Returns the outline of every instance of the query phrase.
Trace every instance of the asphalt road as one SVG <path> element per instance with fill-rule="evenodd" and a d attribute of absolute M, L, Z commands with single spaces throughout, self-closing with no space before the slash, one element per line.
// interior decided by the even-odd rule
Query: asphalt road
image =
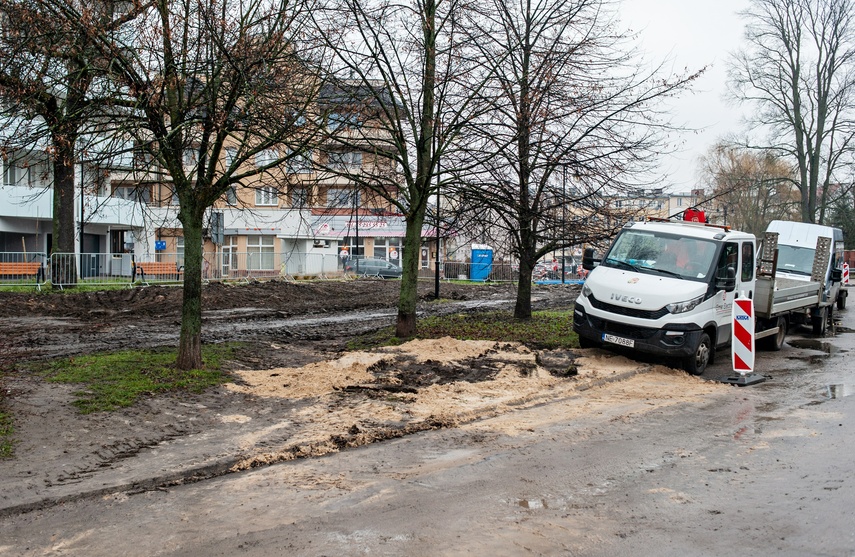
<path fill-rule="evenodd" d="M 855 345 L 855 313 L 840 312 L 836 335 L 814 340 L 806 328 L 791 336 L 781 353 L 759 353 L 756 369 L 769 380 L 752 387 L 730 387 L 699 402 L 646 410 L 643 398 L 590 411 L 584 419 L 566 420 L 570 408 L 586 403 L 587 394 L 456 428 L 420 434 L 320 458 L 292 462 L 171 489 L 70 504 L 0 520 L 0 555 L 307 555 L 560 555 L 599 556 L 740 555 L 855 556 L 855 396 L 855 381 L 848 355 Z M 718 362 L 704 374 L 710 380 L 730 375 L 728 353 L 719 353 Z M 607 398 L 613 384 L 596 394 Z"/>

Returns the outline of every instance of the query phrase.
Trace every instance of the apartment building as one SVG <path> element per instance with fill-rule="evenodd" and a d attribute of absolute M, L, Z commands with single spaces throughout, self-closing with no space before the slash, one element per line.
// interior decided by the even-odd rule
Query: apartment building
<path fill-rule="evenodd" d="M 363 172 L 395 171 L 377 146 L 383 139 L 376 127 L 370 134 L 358 133 L 363 141 L 327 141 L 315 149 L 230 189 L 208 212 L 204 268 L 207 278 L 332 273 L 340 269 L 341 255 L 373 257 L 400 264 L 402 258 L 405 221 L 393 205 L 352 178 Z M 174 261 L 178 268 L 183 264 L 184 239 L 178 216 L 178 205 L 169 182 L 142 150 L 130 144 L 116 146 L 116 155 L 97 166 L 77 164 L 75 210 L 82 275 L 131 275 L 131 261 Z M 52 251 L 52 184 L 49 161 L 35 153 L 23 153 L 2 163 L 3 179 L 0 189 L 0 251 L 47 255 Z M 329 110 L 326 125 L 342 134 L 355 134 L 359 122 L 350 115 Z M 432 265 L 436 229 L 423 229 L 422 266 Z M 280 158 L 278 152 L 262 152 L 246 163 L 262 166 Z M 194 166 L 193 153 L 188 151 L 185 165 Z M 223 163 L 229 164 L 230 148 L 225 148 Z M 365 141 L 375 137 L 374 145 Z"/>

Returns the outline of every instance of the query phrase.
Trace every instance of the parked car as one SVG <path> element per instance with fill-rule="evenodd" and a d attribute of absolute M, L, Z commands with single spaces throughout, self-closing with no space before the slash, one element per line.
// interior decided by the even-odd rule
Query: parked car
<path fill-rule="evenodd" d="M 372 258 L 350 259 L 345 268 L 346 271 L 358 274 L 360 276 L 374 276 L 384 278 L 400 278 L 402 274 L 402 268 L 394 264 L 382 259 Z"/>

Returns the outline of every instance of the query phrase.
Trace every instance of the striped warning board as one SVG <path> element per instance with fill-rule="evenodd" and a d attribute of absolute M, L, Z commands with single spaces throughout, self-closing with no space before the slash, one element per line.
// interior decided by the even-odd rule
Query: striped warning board
<path fill-rule="evenodd" d="M 731 343 L 733 370 L 741 374 L 751 373 L 754 368 L 755 353 L 754 338 L 754 321 L 753 300 L 741 294 L 734 301 L 732 309 L 732 329 L 733 335 Z"/>
<path fill-rule="evenodd" d="M 843 267 L 842 282 L 845 286 L 849 284 L 849 264 L 844 262 Z"/>

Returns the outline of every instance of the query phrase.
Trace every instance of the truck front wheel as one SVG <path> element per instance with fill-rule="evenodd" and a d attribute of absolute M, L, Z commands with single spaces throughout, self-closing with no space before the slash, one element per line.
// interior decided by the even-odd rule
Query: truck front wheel
<path fill-rule="evenodd" d="M 686 357 L 683 361 L 683 366 L 684 370 L 693 375 L 701 375 L 710 362 L 712 353 L 712 345 L 710 337 L 707 333 L 702 333 L 695 348 L 694 355 Z"/>

